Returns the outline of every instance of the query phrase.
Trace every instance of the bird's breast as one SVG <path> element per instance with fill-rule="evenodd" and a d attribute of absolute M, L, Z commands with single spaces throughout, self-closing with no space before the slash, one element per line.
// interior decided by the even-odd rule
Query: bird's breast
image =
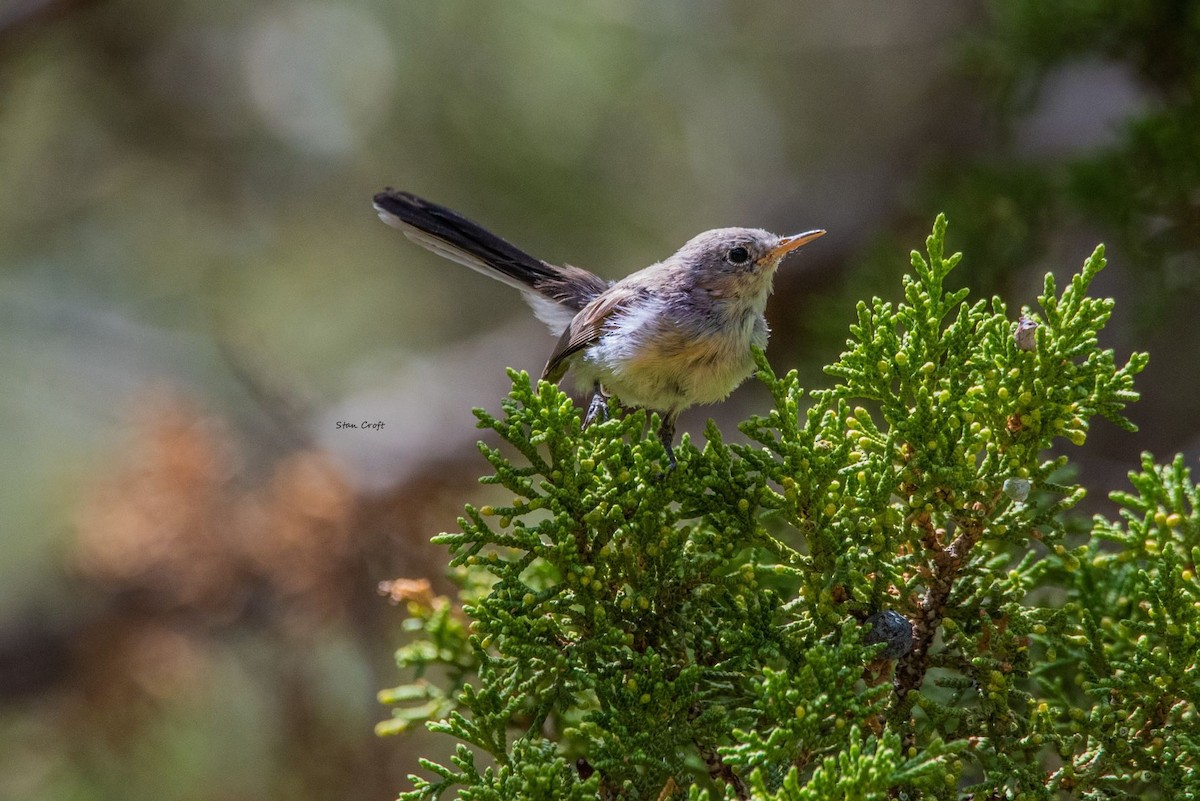
<path fill-rule="evenodd" d="M 615 314 L 596 343 L 584 352 L 580 372 L 584 381 L 600 380 L 626 404 L 661 410 L 673 410 L 722 400 L 754 371 L 751 344 L 766 345 L 767 329 L 760 310 L 748 306 L 735 309 L 724 303 L 704 307 L 658 299 Z"/>

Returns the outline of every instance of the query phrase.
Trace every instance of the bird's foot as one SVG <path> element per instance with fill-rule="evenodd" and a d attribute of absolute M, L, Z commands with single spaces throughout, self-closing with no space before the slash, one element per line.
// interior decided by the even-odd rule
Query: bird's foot
<path fill-rule="evenodd" d="M 608 403 L 608 397 L 604 392 L 602 386 L 596 381 L 590 402 L 582 424 L 585 429 L 598 419 L 601 423 L 609 418 Z"/>
<path fill-rule="evenodd" d="M 667 469 L 659 477 L 664 477 L 674 471 L 677 467 L 677 462 L 673 447 L 673 443 L 675 432 L 675 424 L 676 412 L 667 412 L 663 416 L 658 433 L 659 439 L 665 450 L 668 462 Z"/>

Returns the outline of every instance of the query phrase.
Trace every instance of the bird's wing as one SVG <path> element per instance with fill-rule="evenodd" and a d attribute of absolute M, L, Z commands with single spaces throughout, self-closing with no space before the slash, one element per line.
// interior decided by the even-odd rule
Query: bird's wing
<path fill-rule="evenodd" d="M 606 324 L 614 312 L 631 299 L 637 290 L 629 290 L 617 284 L 595 298 L 577 313 L 560 337 L 542 373 L 542 379 L 554 382 L 560 380 L 567 370 L 569 357 L 598 340 L 603 333 Z"/>

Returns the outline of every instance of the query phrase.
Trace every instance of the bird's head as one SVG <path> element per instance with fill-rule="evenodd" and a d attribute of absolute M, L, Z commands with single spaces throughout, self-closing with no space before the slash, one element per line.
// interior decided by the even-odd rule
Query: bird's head
<path fill-rule="evenodd" d="M 714 296 L 728 298 L 764 298 L 769 293 L 774 272 L 785 257 L 803 245 L 825 234 L 825 230 L 814 230 L 791 236 L 778 236 L 762 229 L 740 228 L 723 228 L 702 232 L 684 245 L 670 260 L 676 268 L 681 267 L 686 270 L 694 286 L 704 289 Z"/>

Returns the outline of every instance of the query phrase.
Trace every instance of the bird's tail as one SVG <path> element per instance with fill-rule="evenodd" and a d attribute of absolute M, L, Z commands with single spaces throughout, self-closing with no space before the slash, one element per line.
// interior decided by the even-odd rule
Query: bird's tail
<path fill-rule="evenodd" d="M 440 255 L 521 290 L 539 317 L 559 333 L 574 314 L 608 286 L 604 280 L 585 270 L 568 266 L 557 266 L 533 257 L 454 211 L 409 193 L 388 188 L 374 197 L 374 205 L 382 221 L 400 230 L 411 240 Z"/>

